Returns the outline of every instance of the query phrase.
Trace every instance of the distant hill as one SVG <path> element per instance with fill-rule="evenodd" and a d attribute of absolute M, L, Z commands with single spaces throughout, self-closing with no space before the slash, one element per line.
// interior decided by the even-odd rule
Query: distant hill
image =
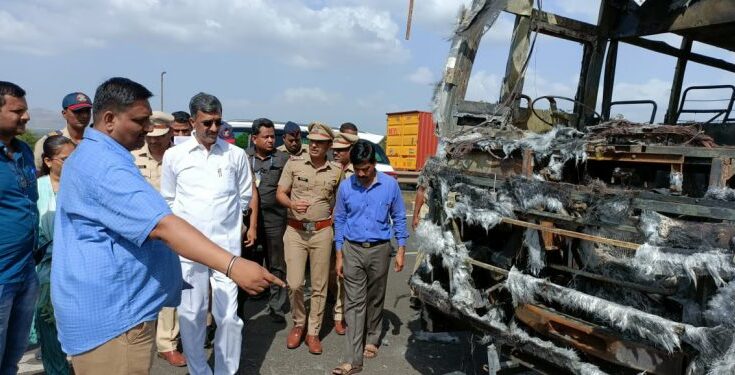
<path fill-rule="evenodd" d="M 65 126 L 65 122 L 59 110 L 56 111 L 43 108 L 31 108 L 29 111 L 31 118 L 27 126 L 27 130 L 31 131 L 36 134 L 45 134 L 52 130 L 63 128 Z"/>

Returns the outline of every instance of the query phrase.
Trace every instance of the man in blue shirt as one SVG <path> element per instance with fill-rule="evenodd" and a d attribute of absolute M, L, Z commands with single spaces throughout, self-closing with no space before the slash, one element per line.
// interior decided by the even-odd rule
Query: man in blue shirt
<path fill-rule="evenodd" d="M 15 137 L 24 133 L 26 124 L 30 119 L 24 90 L 13 83 L 0 81 L 0 374 L 14 374 L 18 372 L 17 365 L 27 345 L 34 310 L 39 291 L 38 279 L 34 270 L 33 251 L 36 242 L 38 223 L 36 173 L 31 148 Z"/>
<path fill-rule="evenodd" d="M 344 279 L 345 305 L 345 315 L 347 326 L 347 343 L 348 361 L 333 370 L 335 374 L 355 373 L 362 369 L 363 357 L 372 358 L 377 355 L 390 256 L 392 252 L 391 238 L 391 222 L 398 245 L 394 269 L 397 273 L 403 269 L 406 243 L 408 236 L 405 210 L 400 189 L 395 179 L 375 169 L 376 161 L 375 150 L 370 142 L 359 140 L 350 151 L 350 160 L 353 165 L 355 174 L 341 183 L 339 187 L 334 212 L 336 261 L 336 273 Z"/>
<path fill-rule="evenodd" d="M 76 374 L 137 374 L 149 372 L 154 338 L 154 323 L 161 308 L 178 306 L 181 296 L 182 278 L 179 260 L 175 253 L 223 273 L 251 294 L 262 292 L 270 283 L 285 284 L 259 266 L 227 252 L 212 242 L 184 220 L 173 215 L 163 197 L 146 181 L 137 168 L 130 152 L 143 146 L 145 137 L 152 129 L 149 99 L 152 95 L 144 86 L 125 78 L 111 78 L 97 88 L 93 107 L 94 127 L 85 131 L 84 139 L 65 163 L 59 189 L 55 227 L 51 282 L 52 299 L 62 349 L 71 356 Z"/>

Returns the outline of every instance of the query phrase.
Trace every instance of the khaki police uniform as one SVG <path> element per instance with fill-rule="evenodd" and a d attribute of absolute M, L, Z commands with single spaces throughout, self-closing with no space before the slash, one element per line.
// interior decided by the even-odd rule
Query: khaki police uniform
<path fill-rule="evenodd" d="M 304 154 L 307 148 L 307 146 L 302 144 L 302 146 L 299 152 L 295 154 L 291 154 L 288 150 L 285 145 L 280 145 L 282 146 L 277 147 L 277 150 L 284 152 L 292 156 L 305 156 Z"/>
<path fill-rule="evenodd" d="M 310 204 L 305 214 L 288 209 L 288 223 L 284 236 L 285 257 L 287 268 L 287 279 L 294 326 L 305 326 L 306 322 L 303 287 L 307 258 L 309 261 L 312 292 L 307 335 L 315 336 L 319 334 L 324 314 L 333 240 L 332 212 L 338 187 L 342 174 L 341 168 L 337 163 L 326 161 L 324 165 L 316 168 L 309 156 L 292 156 L 285 166 L 278 185 L 290 189 L 290 200 L 307 200 Z M 331 140 L 333 136 L 330 128 L 322 124 L 310 127 L 310 138 Z"/>
<path fill-rule="evenodd" d="M 78 144 L 71 137 L 67 127 L 62 128 L 64 129 L 53 131 L 48 133 L 42 137 L 35 143 L 34 148 L 34 162 L 38 171 L 42 170 L 43 160 L 43 156 L 42 158 L 43 150 L 43 145 L 46 139 L 51 136 L 60 135 L 70 139 L 74 144 Z"/>
<path fill-rule="evenodd" d="M 156 330 L 156 344 L 158 353 L 164 353 L 178 350 L 178 345 L 177 338 L 180 332 L 177 313 L 175 308 L 165 307 L 159 312 Z M 131 152 L 135 159 L 135 163 L 141 173 L 144 177 L 156 190 L 160 190 L 161 172 L 162 161 L 155 160 L 148 149 L 148 145 L 146 143 L 142 148 Z M 154 123 L 154 130 L 147 135 L 149 136 L 162 136 L 168 133 L 168 127 L 173 120 L 171 115 L 158 111 L 154 111 L 151 117 L 151 122 Z"/>

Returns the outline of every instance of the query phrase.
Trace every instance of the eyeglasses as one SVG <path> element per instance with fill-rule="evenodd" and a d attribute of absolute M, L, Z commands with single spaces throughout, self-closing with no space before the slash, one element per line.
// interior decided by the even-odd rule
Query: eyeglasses
<path fill-rule="evenodd" d="M 223 122 L 222 119 L 213 119 L 209 120 L 203 121 L 200 123 L 206 127 L 211 127 L 213 124 L 218 127 L 222 125 Z"/>

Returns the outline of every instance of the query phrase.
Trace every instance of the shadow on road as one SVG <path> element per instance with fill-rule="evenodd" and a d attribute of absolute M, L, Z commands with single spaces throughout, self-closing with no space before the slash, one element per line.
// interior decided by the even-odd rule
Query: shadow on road
<path fill-rule="evenodd" d="M 287 324 L 284 322 L 276 322 L 265 312 L 268 302 L 268 298 L 260 299 L 248 299 L 241 308 L 243 309 L 244 326 L 242 331 L 243 337 L 242 349 L 239 374 L 260 374 L 262 366 L 278 332 L 286 328 Z"/>

